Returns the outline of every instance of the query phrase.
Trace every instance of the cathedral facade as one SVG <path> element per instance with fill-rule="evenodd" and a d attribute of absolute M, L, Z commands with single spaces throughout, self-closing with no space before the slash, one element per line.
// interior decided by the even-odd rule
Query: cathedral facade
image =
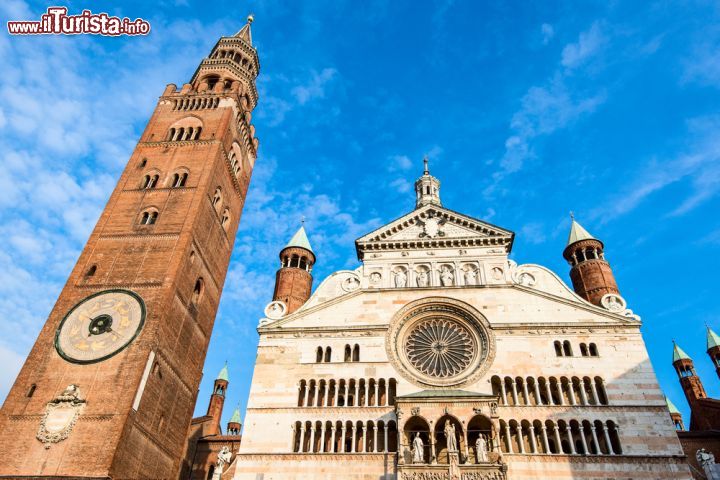
<path fill-rule="evenodd" d="M 274 295 L 258 325 L 260 339 L 240 449 L 227 474 L 236 479 L 340 479 L 487 480 L 545 478 L 692 478 L 640 334 L 640 318 L 632 312 L 618 290 L 602 243 L 573 220 L 569 239 L 563 255 L 571 267 L 572 289 L 548 268 L 533 264 L 519 265 L 508 258 L 515 238 L 511 231 L 445 208 L 440 201 L 440 182 L 429 173 L 427 166 L 415 185 L 416 209 L 355 241 L 360 267 L 331 273 L 310 296 L 315 255 L 303 227 L 281 252 Z"/>

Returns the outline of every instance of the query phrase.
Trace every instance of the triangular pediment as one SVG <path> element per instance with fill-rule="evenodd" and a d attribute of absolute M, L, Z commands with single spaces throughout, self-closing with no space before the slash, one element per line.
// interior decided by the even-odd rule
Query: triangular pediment
<path fill-rule="evenodd" d="M 430 247 L 438 248 L 449 247 L 478 246 L 504 246 L 509 254 L 514 236 L 513 232 L 482 221 L 436 205 L 425 205 L 371 232 L 356 240 L 356 246 L 359 258 L 363 258 L 363 253 L 368 250 L 376 251 Z"/>

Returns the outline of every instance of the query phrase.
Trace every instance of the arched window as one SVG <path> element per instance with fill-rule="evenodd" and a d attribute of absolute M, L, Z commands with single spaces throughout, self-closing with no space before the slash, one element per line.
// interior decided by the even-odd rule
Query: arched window
<path fill-rule="evenodd" d="M 355 345 L 353 349 L 352 361 L 355 362 L 359 362 L 360 360 L 360 348 L 358 344 L 355 344 Z"/>
<path fill-rule="evenodd" d="M 325 350 L 325 354 L 324 361 L 328 363 L 331 362 L 331 347 L 327 346 Z"/>
<path fill-rule="evenodd" d="M 175 173 L 173 176 L 172 184 L 172 188 L 180 188 L 185 186 L 188 177 L 188 173 L 186 172 L 178 172 L 180 173 Z"/>
<path fill-rule="evenodd" d="M 230 157 L 231 168 L 232 170 L 234 175 L 238 175 L 237 174 L 240 169 L 240 163 L 235 152 L 231 150 Z"/>
<path fill-rule="evenodd" d="M 97 268 L 97 266 L 96 265 L 92 265 L 87 271 L 85 275 L 87 277 L 91 277 L 95 275 Z"/>
<path fill-rule="evenodd" d="M 222 195 L 220 187 L 217 187 L 213 195 L 212 200 L 212 204 L 215 208 L 217 211 L 220 207 L 220 204 L 222 199 Z"/>
<path fill-rule="evenodd" d="M 32 383 L 26 394 L 27 399 L 28 398 L 30 398 L 33 396 L 37 386 L 36 385 L 35 383 Z"/>
<path fill-rule="evenodd" d="M 598 350 L 596 344 L 594 343 L 590 343 L 589 346 L 589 352 L 590 356 L 599 356 Z"/>
<path fill-rule="evenodd" d="M 196 127 L 195 133 L 193 138 L 191 139 L 195 140 L 198 140 L 200 136 L 202 129 L 202 127 Z"/>
<path fill-rule="evenodd" d="M 148 174 L 143 177 L 143 179 L 141 185 L 141 189 L 150 189 L 155 188 L 159 179 L 159 175 L 157 174 L 151 175 L 153 174 Z"/>
<path fill-rule="evenodd" d="M 170 128 L 168 133 L 167 140 L 169 141 L 173 141 L 175 137 L 176 133 L 176 129 L 174 128 Z"/>
<path fill-rule="evenodd" d="M 352 354 L 350 345 L 346 345 L 345 347 L 344 356 L 344 362 L 350 362 L 351 360 L 351 356 Z"/>
<path fill-rule="evenodd" d="M 554 345 L 556 356 L 560 357 L 563 356 L 562 345 L 560 341 L 556 341 L 555 340 Z"/>
<path fill-rule="evenodd" d="M 192 299 L 192 303 L 197 304 L 199 301 L 202 295 L 204 288 L 204 281 L 202 277 L 199 277 L 196 281 L 193 291 Z"/>
<path fill-rule="evenodd" d="M 208 85 L 208 90 L 213 90 L 215 86 L 218 82 L 220 79 L 220 77 L 216 75 L 210 75 L 205 78 L 205 80 Z"/>
<path fill-rule="evenodd" d="M 580 348 L 581 356 L 585 357 L 588 356 L 588 349 L 586 344 L 584 343 L 580 343 L 579 348 Z"/>
<path fill-rule="evenodd" d="M 226 208 L 223 212 L 221 220 L 221 226 L 226 230 L 228 229 L 230 222 L 230 213 L 229 209 Z"/>
<path fill-rule="evenodd" d="M 570 342 L 567 340 L 566 339 L 563 343 L 563 350 L 564 356 L 573 356 Z"/>
<path fill-rule="evenodd" d="M 150 225 L 155 224 L 158 217 L 158 212 L 156 211 L 151 210 L 147 210 L 142 213 L 140 220 L 140 224 L 143 225 Z"/>
<path fill-rule="evenodd" d="M 144 168 L 147 164 L 147 160 L 148 159 L 144 158 L 139 162 L 138 167 L 139 168 Z"/>
<path fill-rule="evenodd" d="M 322 362 L 323 358 L 323 351 L 322 347 L 318 346 L 316 350 L 316 363 L 318 363 Z"/>

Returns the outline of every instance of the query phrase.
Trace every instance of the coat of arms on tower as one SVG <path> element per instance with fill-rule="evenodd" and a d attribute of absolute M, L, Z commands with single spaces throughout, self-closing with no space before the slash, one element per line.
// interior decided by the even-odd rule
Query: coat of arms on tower
<path fill-rule="evenodd" d="M 434 216 L 432 212 L 429 212 L 428 218 L 424 220 L 418 220 L 418 224 L 424 229 L 419 235 L 420 238 L 429 237 L 427 238 L 441 237 L 445 236 L 445 232 L 442 231 L 442 228 L 445 223 L 444 219 Z"/>
<path fill-rule="evenodd" d="M 86 401 L 80 398 L 80 391 L 77 385 L 71 384 L 59 395 L 46 404 L 46 410 L 41 422 L 36 438 L 44 443 L 45 449 L 50 448 L 51 444 L 60 442 L 68 437 Z"/>

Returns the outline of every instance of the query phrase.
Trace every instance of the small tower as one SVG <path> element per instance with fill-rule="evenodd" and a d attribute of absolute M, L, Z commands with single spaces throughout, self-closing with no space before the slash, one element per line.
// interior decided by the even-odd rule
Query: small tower
<path fill-rule="evenodd" d="M 672 421 L 677 431 L 681 431 L 685 430 L 681 414 L 677 408 L 669 399 L 670 398 L 665 397 L 666 402 L 670 415 Z"/>
<path fill-rule="evenodd" d="M 571 266 L 570 275 L 574 290 L 577 294 L 591 303 L 599 306 L 602 298 L 605 294 L 620 294 L 611 268 L 604 256 L 604 245 L 600 240 L 596 239 L 572 217 L 571 229 L 566 248 L 563 253 L 564 258 L 568 261 Z"/>
<path fill-rule="evenodd" d="M 280 252 L 281 267 L 276 274 L 276 283 L 272 300 L 284 302 L 287 307 L 287 314 L 292 313 L 302 306 L 310 297 L 313 279 L 311 272 L 316 259 L 309 242 L 304 226 L 301 226 L 288 243 Z"/>
<path fill-rule="evenodd" d="M 713 362 L 718 376 L 720 379 L 720 338 L 708 325 L 707 330 L 707 352 Z"/>
<path fill-rule="evenodd" d="M 213 423 L 215 432 L 220 434 L 220 425 L 227 387 L 229 382 L 228 375 L 227 362 L 219 373 L 214 383 L 213 392 L 210 398 L 207 412 L 207 416 L 213 417 Z"/>
<path fill-rule="evenodd" d="M 440 206 L 442 205 L 440 199 L 440 181 L 429 173 L 428 159 L 426 156 L 423 160 L 424 164 L 424 172 L 422 176 L 417 179 L 415 183 L 416 197 L 416 209 L 429 204 Z"/>
<path fill-rule="evenodd" d="M 242 424 L 239 407 L 236 407 L 234 411 L 232 416 L 227 425 L 227 429 L 226 433 L 227 435 L 236 436 L 240 435 Z"/>
<path fill-rule="evenodd" d="M 673 340 L 673 365 L 677 373 L 684 392 L 691 410 L 691 415 L 695 409 L 696 401 L 708 397 L 700 380 L 695 371 L 693 361 Z M 691 417 L 691 429 L 693 423 Z"/>

